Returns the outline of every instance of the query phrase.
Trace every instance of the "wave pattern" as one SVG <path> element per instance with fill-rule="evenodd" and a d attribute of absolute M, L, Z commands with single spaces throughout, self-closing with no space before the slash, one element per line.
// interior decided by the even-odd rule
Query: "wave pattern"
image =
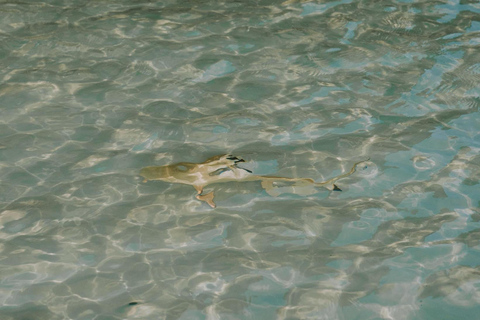
<path fill-rule="evenodd" d="M 328 2 L 294 1 L 89 1 L 8 1 L 0 5 L 0 197 L 0 319 L 302 319 L 474 319 L 480 311 L 479 227 L 480 133 L 480 66 L 478 59 L 480 24 L 475 18 L 480 12 L 477 2 L 336 0 Z M 198 162 L 223 152 L 243 156 L 254 173 L 325 180 L 349 170 L 353 162 L 370 158 L 355 174 L 338 182 L 344 193 L 322 190 L 307 196 L 293 193 L 271 198 L 256 182 L 213 185 L 218 206 L 214 211 L 196 200 L 194 188 L 160 182 L 141 183 L 138 172 L 142 167 L 183 161 Z"/>

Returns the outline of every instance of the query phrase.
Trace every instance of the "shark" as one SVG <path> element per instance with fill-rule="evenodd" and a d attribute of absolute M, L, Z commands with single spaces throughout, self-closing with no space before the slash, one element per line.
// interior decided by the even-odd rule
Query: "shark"
<path fill-rule="evenodd" d="M 337 176 L 322 182 L 317 182 L 310 178 L 293 178 L 263 175 L 256 175 L 250 170 L 239 166 L 239 164 L 245 162 L 243 158 L 228 154 L 223 154 L 212 157 L 201 163 L 182 162 L 169 165 L 144 167 L 140 171 L 140 175 L 144 178 L 143 183 L 152 180 L 158 180 L 171 183 L 178 183 L 193 186 L 197 192 L 196 199 L 207 203 L 210 207 L 215 208 L 214 195 L 214 191 L 203 194 L 204 187 L 214 184 L 232 182 L 260 181 L 263 188 L 272 196 L 277 196 L 283 192 L 277 191 L 281 186 L 286 184 L 292 190 L 303 187 L 326 187 L 331 184 L 332 191 L 343 191 L 334 183 L 338 180 L 349 176 L 355 172 L 358 165 L 371 159 L 364 160 L 354 163 L 350 171 Z"/>

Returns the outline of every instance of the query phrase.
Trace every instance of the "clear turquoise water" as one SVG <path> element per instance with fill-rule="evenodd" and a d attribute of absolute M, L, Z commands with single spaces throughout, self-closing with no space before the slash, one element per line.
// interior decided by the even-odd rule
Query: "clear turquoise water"
<path fill-rule="evenodd" d="M 480 6 L 478 1 L 241 1 L 11 1 L 0 1 L 0 319 L 372 319 L 477 319 L 480 312 L 480 113 Z M 312 195 L 285 194 L 272 198 L 257 182 L 231 183 L 211 186 L 218 206 L 215 210 L 196 200 L 191 186 L 156 181 L 142 184 L 138 172 L 142 167 L 183 161 L 198 162 L 222 153 L 232 153 L 250 161 L 245 165 L 256 173 L 324 180 L 349 170 L 353 162 L 371 157 L 355 174 L 338 182 L 343 192 L 320 190 Z"/>

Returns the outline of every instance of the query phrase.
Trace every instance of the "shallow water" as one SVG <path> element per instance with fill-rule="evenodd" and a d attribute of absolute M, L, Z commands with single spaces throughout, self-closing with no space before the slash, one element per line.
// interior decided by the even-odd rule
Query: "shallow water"
<path fill-rule="evenodd" d="M 476 319 L 480 311 L 480 131 L 480 29 L 478 1 L 261 1 L 21 1 L 0 1 L 0 273 L 0 319 L 406 319 Z M 343 193 L 321 189 L 310 195 L 287 193 L 272 198 L 257 182 L 235 182 L 208 186 L 215 191 L 216 210 L 196 200 L 192 186 L 155 181 L 142 184 L 138 172 L 142 167 L 186 161 L 195 163 L 224 152 L 244 157 L 253 173 L 290 177 L 310 177 L 319 182 L 348 171 L 354 162 L 370 157 L 353 175 L 337 182 Z"/>

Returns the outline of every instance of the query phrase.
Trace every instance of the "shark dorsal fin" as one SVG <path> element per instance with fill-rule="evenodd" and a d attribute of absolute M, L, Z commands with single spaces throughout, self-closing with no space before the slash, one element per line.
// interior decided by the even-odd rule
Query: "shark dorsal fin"
<path fill-rule="evenodd" d="M 219 175 L 227 171 L 231 171 L 231 169 L 227 167 L 223 167 L 221 168 L 220 168 L 210 173 L 209 172 L 209 176 L 214 176 Z"/>

